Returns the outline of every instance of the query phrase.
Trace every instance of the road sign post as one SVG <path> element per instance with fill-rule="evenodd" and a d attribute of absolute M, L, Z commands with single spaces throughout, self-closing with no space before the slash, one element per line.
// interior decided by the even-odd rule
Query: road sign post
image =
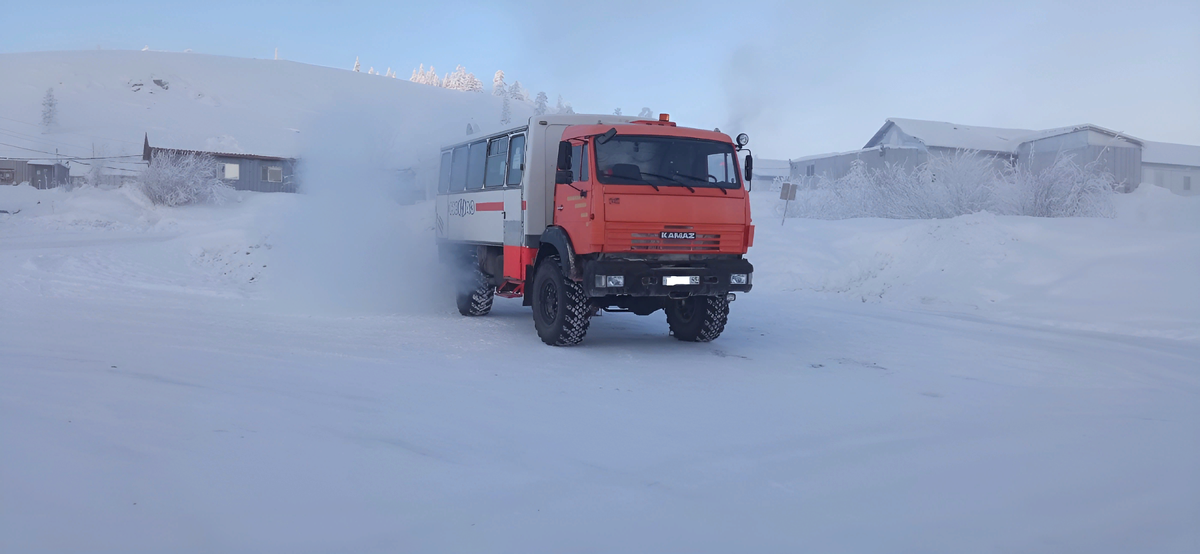
<path fill-rule="evenodd" d="M 786 183 L 782 183 L 780 199 L 785 200 L 785 208 L 783 212 L 783 216 L 781 219 L 781 227 L 786 220 L 786 215 L 789 204 L 790 206 L 790 201 L 794 200 L 796 195 L 797 186 L 796 184 Z"/>

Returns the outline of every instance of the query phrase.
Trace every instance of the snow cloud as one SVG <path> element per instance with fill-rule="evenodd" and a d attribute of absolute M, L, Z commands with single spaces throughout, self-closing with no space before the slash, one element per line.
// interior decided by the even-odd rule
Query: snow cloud
<path fill-rule="evenodd" d="M 324 114 L 314 121 L 304 143 L 299 170 L 301 200 L 284 225 L 276 242 L 279 269 L 275 276 L 277 299 L 285 309 L 308 312 L 352 314 L 384 314 L 434 309 L 436 298 L 449 298 L 429 293 L 439 288 L 438 265 L 429 221 L 432 211 L 428 205 L 402 206 L 394 199 L 398 180 L 395 162 L 389 160 L 399 136 L 396 128 L 380 121 L 373 108 L 363 106 L 339 108 Z"/>

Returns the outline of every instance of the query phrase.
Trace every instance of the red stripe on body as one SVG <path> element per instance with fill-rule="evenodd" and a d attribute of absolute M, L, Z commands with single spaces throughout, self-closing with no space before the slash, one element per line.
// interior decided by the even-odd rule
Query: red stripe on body
<path fill-rule="evenodd" d="M 503 211 L 504 206 L 504 202 L 478 202 L 475 207 L 477 212 L 490 211 Z"/>

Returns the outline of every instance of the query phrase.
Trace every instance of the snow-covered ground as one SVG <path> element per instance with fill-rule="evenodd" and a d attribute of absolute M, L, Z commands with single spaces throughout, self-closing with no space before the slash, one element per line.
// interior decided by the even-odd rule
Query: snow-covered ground
<path fill-rule="evenodd" d="M 499 299 L 491 316 L 471 320 L 457 315 L 434 264 L 428 207 L 309 195 L 242 194 L 239 203 L 158 209 L 130 190 L 40 191 L 0 188 L 0 219 L 0 552 L 733 552 L 1196 552 L 1200 537 L 1200 203 L 1150 188 L 1118 199 L 1119 218 L 1056 220 L 975 215 L 940 221 L 779 221 L 766 194 L 756 200 L 755 291 L 738 296 L 725 335 L 711 344 L 685 344 L 668 337 L 664 317 L 611 314 L 595 319 L 582 347 L 552 348 L 541 344 L 520 301 Z"/>

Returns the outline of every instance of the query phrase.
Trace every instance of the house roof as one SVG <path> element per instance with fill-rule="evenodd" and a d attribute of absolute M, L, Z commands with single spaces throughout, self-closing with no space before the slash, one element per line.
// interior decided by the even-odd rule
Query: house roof
<path fill-rule="evenodd" d="M 1142 159 L 1143 163 L 1182 165 L 1200 167 L 1200 146 L 1181 144 L 1143 141 Z"/>
<path fill-rule="evenodd" d="M 1092 131 L 1125 140 L 1139 145 L 1143 145 L 1145 141 L 1132 136 L 1095 125 L 1086 123 L 1077 125 L 1044 130 L 1030 133 L 1029 135 L 1017 138 L 1018 144 L 1035 140 L 1043 139 L 1084 130 Z"/>
<path fill-rule="evenodd" d="M 201 141 L 194 138 L 181 138 L 177 135 L 156 138 L 155 144 L 151 145 L 147 132 L 144 136 L 143 161 L 149 161 L 153 150 L 171 150 L 179 152 L 204 153 L 212 155 L 276 161 L 293 159 L 295 158 L 274 152 L 246 153 L 232 137 L 226 136 L 210 138 Z"/>
<path fill-rule="evenodd" d="M 1020 143 L 1020 138 L 1034 134 L 1033 130 L 971 126 L 952 123 L 898 118 L 890 118 L 863 148 L 879 146 L 885 134 L 894 126 L 899 128 L 902 132 L 919 140 L 928 147 L 936 147 L 997 152 L 1013 152 Z"/>

